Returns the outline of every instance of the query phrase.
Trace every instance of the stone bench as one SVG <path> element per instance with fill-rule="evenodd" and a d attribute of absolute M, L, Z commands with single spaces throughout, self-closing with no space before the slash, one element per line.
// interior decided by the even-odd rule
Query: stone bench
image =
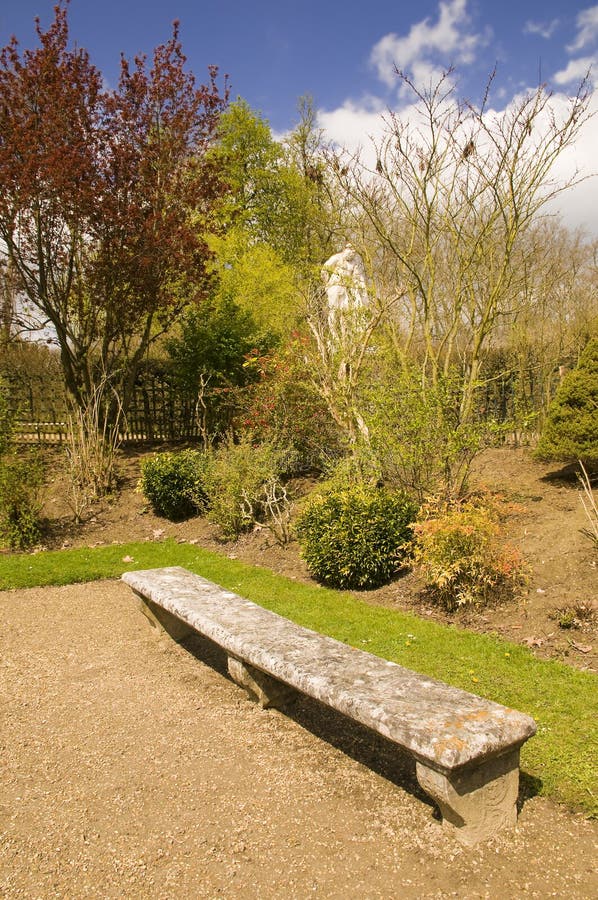
<path fill-rule="evenodd" d="M 470 846 L 516 824 L 520 746 L 537 731 L 533 718 L 435 680 L 300 626 L 179 567 L 124 573 L 123 579 L 140 598 L 150 621 L 178 641 L 196 631 L 214 642 L 227 653 L 229 675 L 265 706 L 282 707 L 298 691 L 335 709 L 395 743 L 415 757 L 417 778 L 424 791 L 438 804 L 445 825 L 463 843 Z"/>

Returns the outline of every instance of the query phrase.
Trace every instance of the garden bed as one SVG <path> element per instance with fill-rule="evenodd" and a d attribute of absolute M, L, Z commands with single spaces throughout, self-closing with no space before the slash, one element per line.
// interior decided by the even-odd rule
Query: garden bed
<path fill-rule="evenodd" d="M 527 449 L 510 447 L 486 451 L 476 462 L 473 482 L 500 492 L 523 508 L 509 523 L 509 537 L 520 549 L 528 564 L 528 583 L 518 600 L 478 610 L 465 609 L 449 615 L 431 604 L 416 573 L 406 571 L 385 587 L 359 594 L 368 601 L 484 632 L 493 633 L 530 647 L 538 656 L 558 658 L 586 671 L 598 671 L 598 561 L 588 538 L 580 530 L 587 524 L 580 499 L 580 487 L 572 471 L 534 461 Z M 256 529 L 234 541 L 222 542 L 215 527 L 199 516 L 176 524 L 154 515 L 137 489 L 141 460 L 152 452 L 129 448 L 120 455 L 119 464 L 121 483 L 118 495 L 93 507 L 82 524 L 74 524 L 67 502 L 66 474 L 60 472 L 61 457 L 57 450 L 50 462 L 55 474 L 48 487 L 45 508 L 47 519 L 44 547 L 51 548 L 96 546 L 140 540 L 159 541 L 169 537 L 182 542 L 193 542 L 248 563 L 268 567 L 277 573 L 304 581 L 312 582 L 296 542 L 282 549 L 267 529 Z M 307 493 L 314 482 L 302 478 L 293 485 L 299 497 Z"/>

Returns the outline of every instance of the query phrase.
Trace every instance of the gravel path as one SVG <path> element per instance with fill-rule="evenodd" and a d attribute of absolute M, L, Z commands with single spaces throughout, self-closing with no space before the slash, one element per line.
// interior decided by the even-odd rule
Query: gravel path
<path fill-rule="evenodd" d="M 597 869 L 598 825 L 538 797 L 525 801 L 516 831 L 469 852 L 445 836 L 414 782 L 411 764 L 390 753 L 388 747 L 305 699 L 290 716 L 257 707 L 223 673 L 221 656 L 195 637 L 182 647 L 156 635 L 140 612 L 132 592 L 120 582 L 99 582 L 91 585 L 0 593 L 3 626 L 0 645 L 2 792 L 0 796 L 0 896 L 7 898 L 288 898 L 481 898 L 550 897 L 587 898 L 598 896 Z"/>

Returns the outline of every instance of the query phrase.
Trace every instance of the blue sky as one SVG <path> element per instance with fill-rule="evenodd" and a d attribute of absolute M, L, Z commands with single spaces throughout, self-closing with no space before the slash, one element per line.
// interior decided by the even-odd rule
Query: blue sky
<path fill-rule="evenodd" d="M 367 2 L 351 0 L 225 0 L 221 3 L 189 0 L 71 0 L 69 15 L 72 39 L 87 48 L 109 84 L 117 81 L 119 54 L 151 53 L 154 46 L 170 37 L 172 19 L 180 19 L 182 43 L 191 68 L 202 81 L 208 64 L 216 64 L 231 77 L 233 96 L 240 95 L 265 116 L 278 134 L 295 123 L 297 99 L 311 93 L 322 114 L 321 120 L 333 138 L 354 145 L 374 128 L 374 119 L 389 106 L 399 109 L 403 101 L 393 69 L 394 63 L 422 79 L 450 64 L 456 64 L 460 92 L 473 102 L 480 100 L 488 73 L 497 63 L 498 71 L 491 100 L 494 109 L 504 109 L 516 93 L 536 85 L 540 78 L 557 92 L 571 92 L 598 54 L 598 5 L 567 0 L 492 0 L 422 0 L 417 4 L 386 0 Z M 52 0 L 0 0 L 0 44 L 5 44 L 13 33 L 24 48 L 35 45 L 33 18 L 39 14 L 44 27 L 52 20 Z M 579 149 L 577 165 L 589 172 L 598 146 L 598 126 L 591 124 Z M 598 186 L 590 204 L 587 187 L 572 220 L 596 229 L 591 218 L 598 207 Z"/>

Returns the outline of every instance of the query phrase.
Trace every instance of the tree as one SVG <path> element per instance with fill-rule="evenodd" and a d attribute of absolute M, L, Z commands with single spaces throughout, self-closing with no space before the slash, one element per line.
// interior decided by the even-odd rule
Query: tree
<path fill-rule="evenodd" d="M 91 64 L 85 50 L 67 51 L 68 34 L 65 9 L 57 6 L 55 21 L 45 34 L 36 26 L 41 47 L 20 56 L 15 38 L 0 53 L 0 228 L 1 248 L 23 292 L 55 328 L 66 360 L 70 352 L 69 340 L 70 308 L 81 287 L 83 249 L 97 195 L 98 178 L 95 166 L 98 134 L 101 121 L 101 75 Z"/>
<path fill-rule="evenodd" d="M 12 337 L 16 314 L 16 286 L 14 277 L 11 266 L 0 261 L 0 347 L 6 346 Z"/>
<path fill-rule="evenodd" d="M 136 58 L 133 65 L 122 59 L 120 83 L 115 91 L 104 91 L 101 76 L 84 49 L 70 49 L 66 2 L 55 6 L 55 20 L 46 33 L 36 24 L 40 47 L 20 53 L 15 39 L 0 53 L 0 237 L 24 295 L 55 330 L 67 387 L 77 404 L 85 406 L 101 379 L 115 387 L 126 410 L 139 364 L 150 346 L 188 303 L 198 300 L 204 293 L 207 250 L 200 229 L 220 188 L 216 174 L 205 158 L 228 94 L 219 92 L 216 68 L 210 68 L 208 85 L 196 86 L 193 74 L 187 73 L 176 22 L 171 39 L 155 50 L 149 73 L 144 56 Z"/>
<path fill-rule="evenodd" d="M 481 429 L 485 414 L 479 401 L 488 371 L 488 354 L 504 337 L 526 300 L 531 265 L 526 238 L 536 226 L 544 205 L 568 185 L 555 182 L 551 170 L 562 151 L 573 142 L 587 116 L 588 93 L 582 84 L 577 95 L 554 110 L 551 95 L 542 88 L 517 100 L 500 116 L 457 99 L 449 71 L 427 90 L 420 90 L 407 76 L 399 74 L 415 101 L 406 113 L 388 113 L 382 137 L 373 143 L 373 165 L 360 154 L 338 153 L 330 161 L 343 201 L 346 231 L 366 266 L 369 301 L 366 318 L 350 333 L 351 358 L 347 367 L 338 366 L 326 335 L 323 317 L 316 301 L 312 318 L 318 351 L 315 355 L 322 394 L 349 439 L 353 453 L 374 457 L 373 472 L 387 477 L 390 444 L 395 456 L 404 457 L 402 481 L 412 481 L 415 473 L 442 472 L 441 490 L 451 495 L 464 491 L 470 460 L 494 433 L 494 422 Z M 423 456 L 414 459 L 412 435 L 422 427 L 440 439 L 421 447 Z M 419 493 L 439 487 L 435 483 L 413 485 Z M 400 405 L 391 400 L 396 386 L 402 392 Z M 438 448 L 438 460 L 425 459 Z"/>
<path fill-rule="evenodd" d="M 549 408 L 547 419 L 537 450 L 537 456 L 542 459 L 570 462 L 580 460 L 587 468 L 598 469 L 598 339 L 592 339 L 584 350 L 575 369 L 565 375 Z"/>
<path fill-rule="evenodd" d="M 322 156 L 318 152 L 318 136 L 311 118 L 308 122 L 303 104 L 299 125 L 283 143 L 274 140 L 267 122 L 239 98 L 221 115 L 216 141 L 209 154 L 227 187 L 216 207 L 213 233 L 206 238 L 213 253 L 212 269 L 218 294 L 233 301 L 251 312 L 262 327 L 287 337 L 304 313 L 305 284 L 316 278 L 330 248 L 332 210 L 328 197 Z"/>
<path fill-rule="evenodd" d="M 296 127 L 284 141 L 275 141 L 266 120 L 252 110 L 245 101 L 239 99 L 232 103 L 220 120 L 217 138 L 212 154 L 229 190 L 220 204 L 218 219 L 225 230 L 242 228 L 250 237 L 250 242 L 266 244 L 273 248 L 284 263 L 299 266 L 323 262 L 329 252 L 332 227 L 328 185 L 322 145 L 322 135 L 315 126 L 315 115 L 311 102 L 305 99 L 300 101 L 300 120 Z"/>
<path fill-rule="evenodd" d="M 562 368 L 574 365 L 598 326 L 598 285 L 596 261 L 597 242 L 588 239 L 578 232 L 570 232 L 553 220 L 546 219 L 530 229 L 523 239 L 521 255 L 525 261 L 525 274 L 517 308 L 495 335 L 493 342 L 495 359 L 488 358 L 487 375 L 508 383 L 511 394 L 512 412 L 517 428 L 541 430 L 554 395 Z"/>
<path fill-rule="evenodd" d="M 424 387 L 428 378 L 433 385 L 455 368 L 463 374 L 459 416 L 466 422 L 475 416 L 475 399 L 491 338 L 518 307 L 527 273 L 523 239 L 548 201 L 568 186 L 553 180 L 551 172 L 561 152 L 574 141 L 587 116 L 588 92 L 584 83 L 576 95 L 556 110 L 551 108 L 552 96 L 543 87 L 515 101 L 501 117 L 486 109 L 486 100 L 479 109 L 456 98 L 449 71 L 427 90 L 422 92 L 406 75 L 398 73 L 415 100 L 408 118 L 392 113 L 387 116 L 384 135 L 374 146 L 376 161 L 373 168 L 358 158 L 336 160 L 336 170 L 342 187 L 352 202 L 354 239 L 369 265 L 376 296 L 399 367 L 408 366 L 414 356 L 420 361 Z"/>

